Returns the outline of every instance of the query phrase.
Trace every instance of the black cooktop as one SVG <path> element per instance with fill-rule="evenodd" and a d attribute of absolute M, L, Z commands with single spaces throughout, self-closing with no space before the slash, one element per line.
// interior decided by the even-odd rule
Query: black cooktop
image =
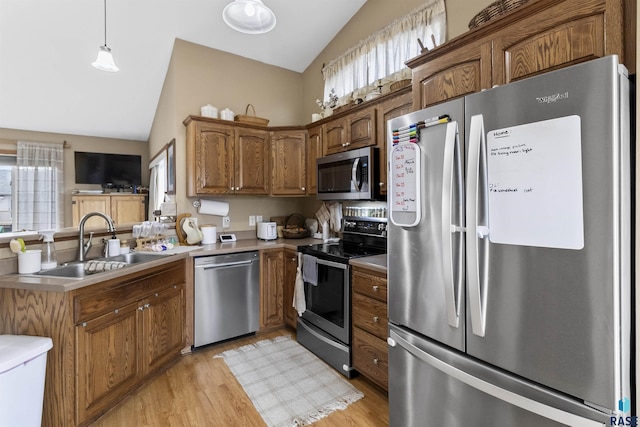
<path fill-rule="evenodd" d="M 349 259 L 382 254 L 386 253 L 386 222 L 376 221 L 352 220 L 344 224 L 343 239 L 335 243 L 322 243 L 300 246 L 297 248 L 299 252 L 320 257 L 342 263 L 348 262 Z"/>

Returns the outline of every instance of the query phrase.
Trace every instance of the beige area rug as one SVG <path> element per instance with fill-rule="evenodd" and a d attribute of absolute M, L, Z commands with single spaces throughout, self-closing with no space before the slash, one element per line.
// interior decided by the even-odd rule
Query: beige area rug
<path fill-rule="evenodd" d="M 347 380 L 309 351 L 288 336 L 282 336 L 269 340 L 264 340 L 216 355 L 224 360 L 241 385 L 268 426 L 304 426 L 323 418 L 336 410 L 343 410 L 352 403 L 362 398 L 364 394 L 351 385 Z"/>

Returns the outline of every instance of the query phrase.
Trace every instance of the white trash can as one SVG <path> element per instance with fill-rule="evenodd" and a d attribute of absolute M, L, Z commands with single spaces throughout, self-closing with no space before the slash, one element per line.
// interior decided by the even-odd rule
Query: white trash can
<path fill-rule="evenodd" d="M 8 426 L 34 427 L 41 426 L 42 416 L 47 353 L 52 347 L 52 338 L 21 335 L 0 335 L 0 424 Z"/>

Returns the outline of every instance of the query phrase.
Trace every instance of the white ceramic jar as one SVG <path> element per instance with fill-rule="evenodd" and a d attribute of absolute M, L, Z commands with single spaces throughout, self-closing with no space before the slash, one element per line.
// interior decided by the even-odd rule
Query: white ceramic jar
<path fill-rule="evenodd" d="M 206 105 L 201 107 L 201 116 L 206 117 L 214 118 L 218 118 L 218 109 L 215 107 L 209 104 Z"/>
<path fill-rule="evenodd" d="M 223 120 L 228 120 L 233 121 L 235 116 L 233 111 L 227 108 L 226 108 L 220 112 L 220 118 Z"/>

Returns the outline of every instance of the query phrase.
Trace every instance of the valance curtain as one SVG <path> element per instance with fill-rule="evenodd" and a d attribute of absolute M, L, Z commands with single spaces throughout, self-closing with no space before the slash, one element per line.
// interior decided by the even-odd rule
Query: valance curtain
<path fill-rule="evenodd" d="M 13 231 L 28 230 L 36 231 L 43 230 L 54 230 L 64 227 L 64 167 L 63 144 L 53 144 L 18 141 L 17 148 L 16 166 L 13 173 L 12 186 L 12 225 Z"/>
<path fill-rule="evenodd" d="M 404 62 L 422 53 L 418 41 L 418 37 L 426 48 L 433 49 L 432 35 L 438 45 L 444 42 L 446 37 L 446 13 L 444 0 L 427 1 L 424 5 L 366 38 L 324 67 L 322 71 L 325 82 L 324 91 L 324 100 L 328 99 L 330 91 L 334 89 L 338 97 L 348 95 L 357 90 L 372 85 L 378 80 L 390 78 L 396 73 L 407 72 Z"/>

